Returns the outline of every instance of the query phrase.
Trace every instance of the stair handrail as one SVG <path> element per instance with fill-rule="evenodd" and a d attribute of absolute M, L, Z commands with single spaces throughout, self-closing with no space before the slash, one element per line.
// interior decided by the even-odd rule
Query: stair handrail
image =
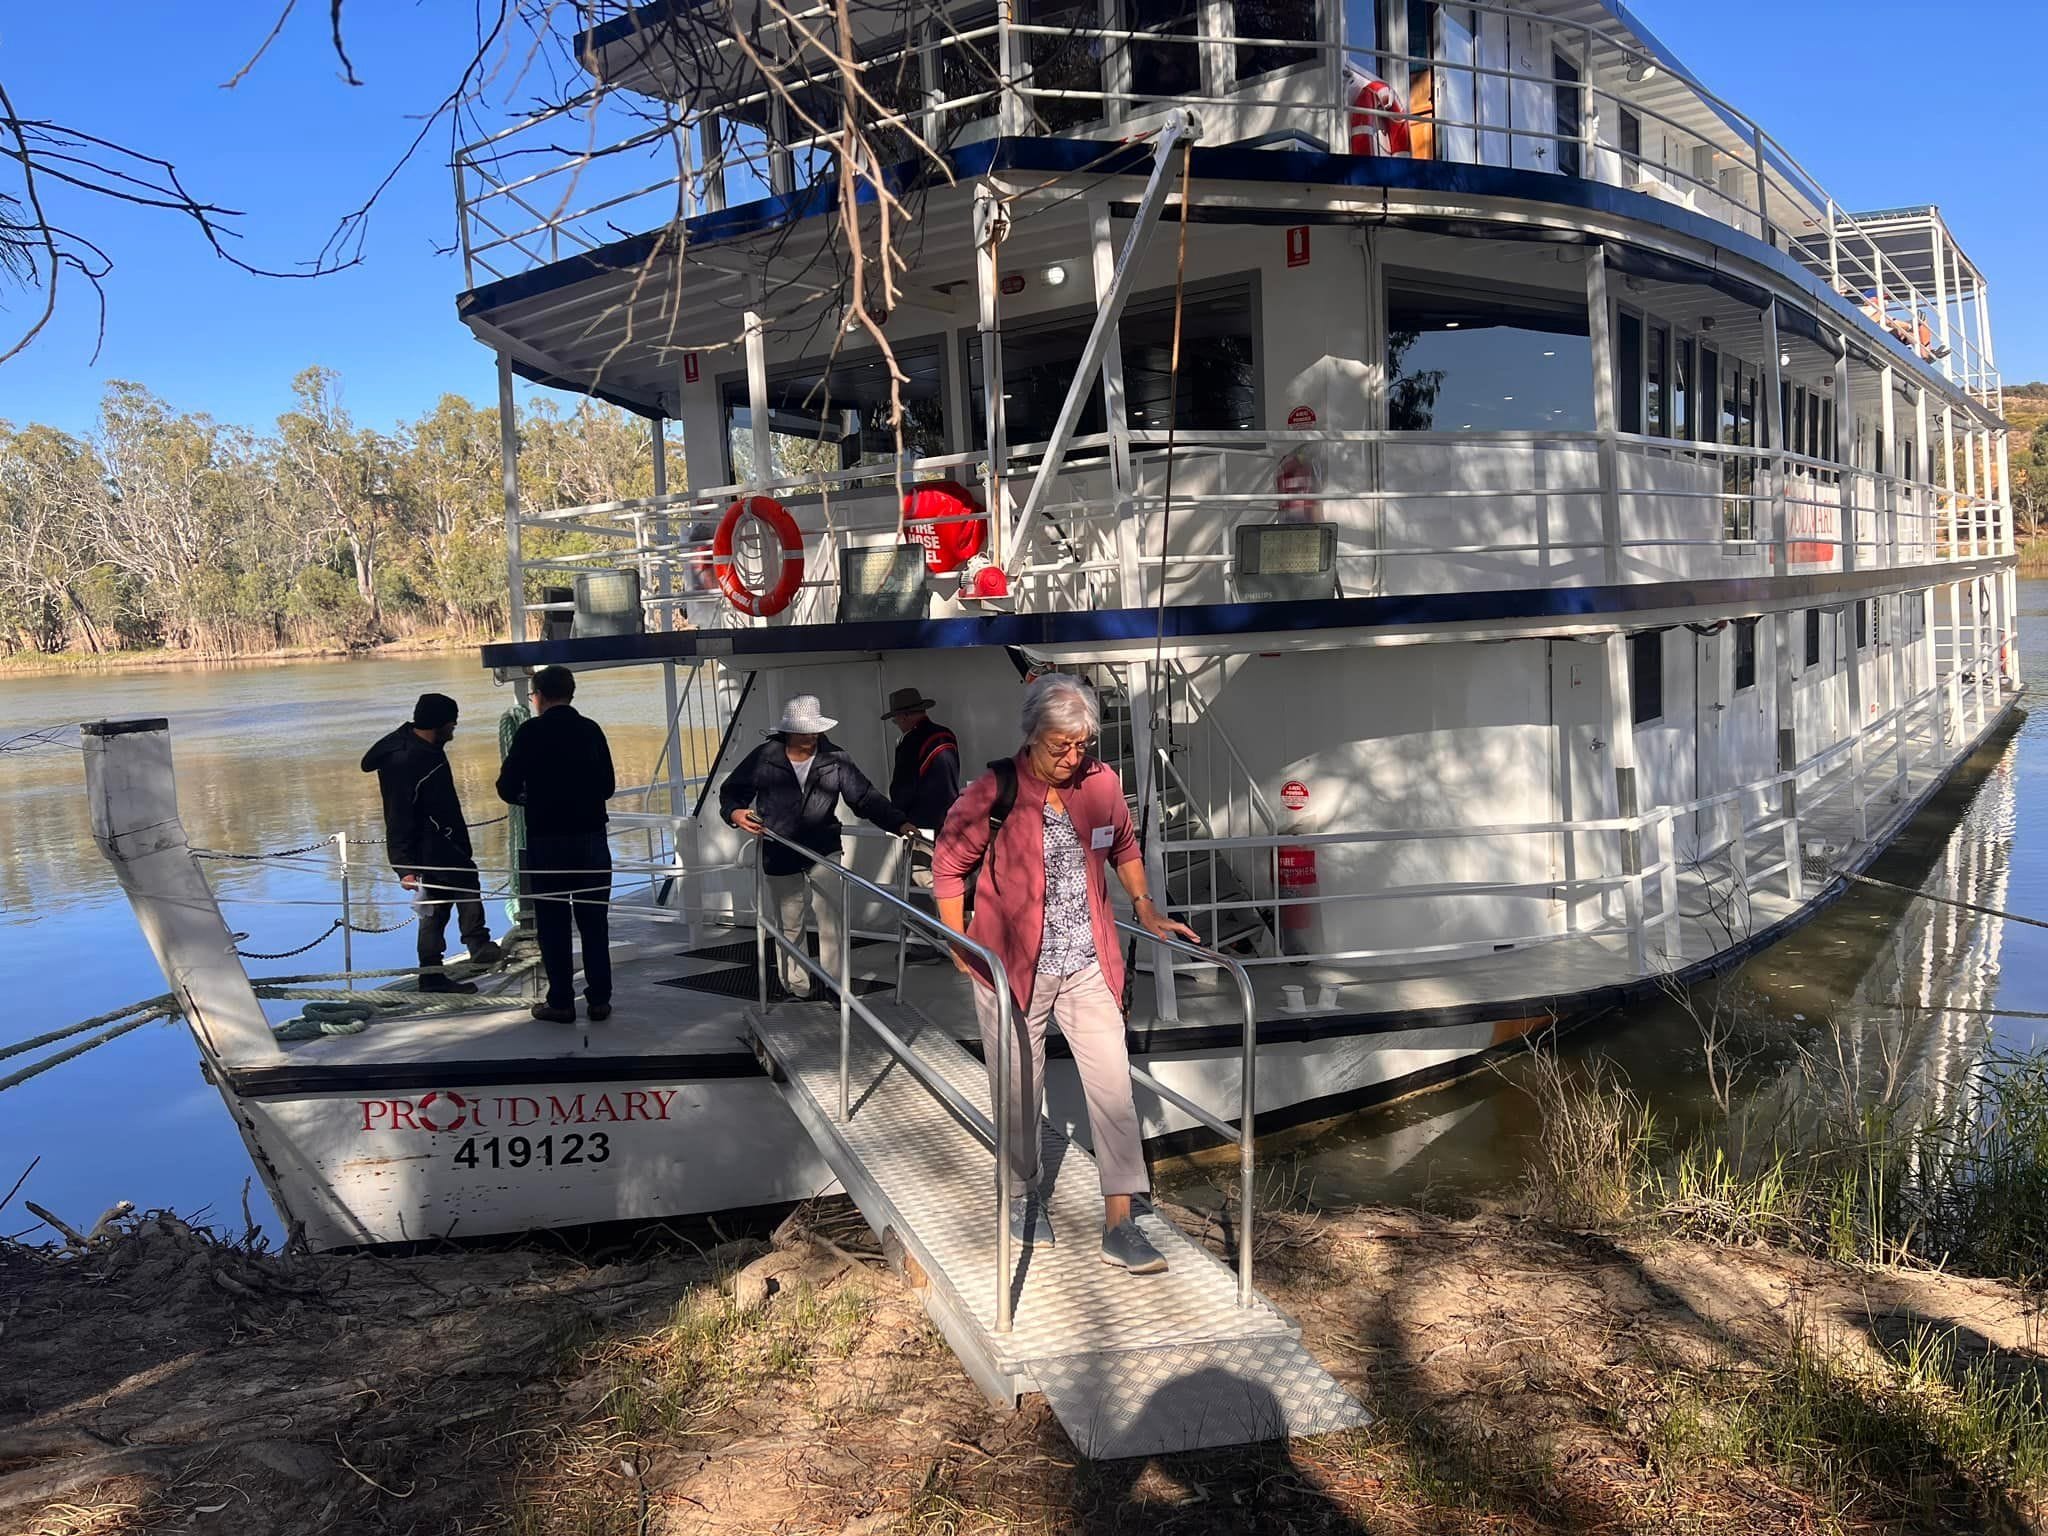
<path fill-rule="evenodd" d="M 1134 1065 L 1129 1067 L 1131 1078 L 1226 1139 L 1238 1144 L 1241 1188 L 1237 1262 L 1239 1307 L 1253 1305 L 1253 1270 L 1257 1015 L 1256 998 L 1247 968 L 1226 954 L 1179 938 L 1157 934 L 1136 924 L 1116 919 L 1116 928 L 1137 939 L 1170 948 L 1230 972 L 1237 985 L 1244 1008 L 1239 1118 L 1235 1127 Z"/>
<path fill-rule="evenodd" d="M 757 974 L 760 1007 L 768 1007 L 768 953 L 771 943 L 795 959 L 804 970 L 837 993 L 840 1005 L 839 1107 L 841 1124 L 851 1122 L 850 1069 L 851 1018 L 856 1014 L 909 1073 L 994 1152 L 997 1165 L 997 1279 L 996 1330 L 1010 1333 L 1013 1320 L 1012 1287 L 1013 1260 L 1009 1216 L 1012 1174 L 1008 1153 L 1009 1116 L 1005 1113 L 1012 1073 L 1012 1010 L 1005 968 L 992 950 L 955 931 L 890 890 L 851 871 L 842 864 L 764 827 L 756 837 L 755 914 Z M 998 1017 L 993 1124 L 932 1071 L 917 1053 L 851 992 L 850 900 L 855 888 L 896 911 L 899 924 L 905 919 L 937 935 L 941 949 L 961 949 L 982 961 L 992 982 Z M 790 941 L 768 921 L 765 867 L 761 854 L 770 840 L 840 879 L 840 975 L 835 978 L 813 963 L 805 948 Z"/>

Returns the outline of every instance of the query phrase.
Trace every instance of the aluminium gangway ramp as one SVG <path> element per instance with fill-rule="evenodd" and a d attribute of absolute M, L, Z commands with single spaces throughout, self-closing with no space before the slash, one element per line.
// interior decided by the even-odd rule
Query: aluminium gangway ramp
<path fill-rule="evenodd" d="M 995 1401 L 1012 1406 L 1025 1391 L 1041 1391 L 1078 1449 L 1099 1460 L 1322 1433 L 1368 1423 L 1369 1416 L 1305 1349 L 1296 1324 L 1261 1298 L 1239 1307 L 1235 1275 L 1161 1216 L 1146 1213 L 1139 1224 L 1171 1263 L 1165 1275 L 1133 1276 L 1101 1262 L 1101 1199 L 1093 1159 L 1041 1118 L 1042 1163 L 1052 1187 L 1048 1209 L 1059 1241 L 1050 1249 L 1013 1246 L 1013 1328 L 996 1330 L 993 1160 L 990 1152 L 864 1026 L 854 1024 L 850 1075 L 852 1120 L 838 1120 L 838 1020 L 824 1008 L 787 1004 L 746 1017 L 783 1094 L 887 1251 L 915 1261 L 903 1266 L 932 1318 L 973 1379 Z M 986 1070 L 964 1048 L 909 1005 L 868 998 L 880 1018 L 916 1051 L 923 1062 L 985 1116 L 990 1102 Z"/>

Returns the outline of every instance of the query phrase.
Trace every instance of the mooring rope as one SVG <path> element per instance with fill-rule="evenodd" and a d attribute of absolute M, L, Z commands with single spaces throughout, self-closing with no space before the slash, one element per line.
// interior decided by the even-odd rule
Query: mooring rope
<path fill-rule="evenodd" d="M 0 1059 L 5 1059 L 62 1039 L 126 1018 L 131 1014 L 147 1011 L 163 1012 L 176 1011 L 174 995 L 166 993 L 5 1046 L 0 1046 Z"/>
<path fill-rule="evenodd" d="M 173 1006 L 150 1010 L 26 1067 L 6 1077 L 0 1077 L 0 1092 L 16 1086 L 127 1033 L 155 1020 L 178 1015 L 179 1010 Z M 75 1027 L 64 1033 L 76 1033 Z"/>
<path fill-rule="evenodd" d="M 1845 877 L 1852 881 L 1905 894 L 1934 903 L 1993 916 L 2036 927 L 2048 928 L 2048 921 L 1989 906 L 1937 895 L 1918 888 L 1904 885 L 1861 874 L 1849 874 Z"/>

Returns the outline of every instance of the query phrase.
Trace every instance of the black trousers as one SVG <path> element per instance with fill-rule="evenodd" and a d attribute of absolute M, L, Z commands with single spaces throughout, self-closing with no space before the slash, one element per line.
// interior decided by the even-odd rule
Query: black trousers
<path fill-rule="evenodd" d="M 600 834 L 530 837 L 524 863 L 547 986 L 547 1005 L 558 1008 L 573 1007 L 575 970 L 571 925 L 581 943 L 587 1002 L 600 1005 L 610 1003 L 612 975 L 608 935 L 608 906 L 611 888 L 611 858 L 606 836 Z"/>
<path fill-rule="evenodd" d="M 417 955 L 421 968 L 440 967 L 446 953 L 446 929 L 451 912 L 458 914 L 458 928 L 465 947 L 472 950 L 492 939 L 480 893 L 480 876 L 473 863 L 466 867 L 441 867 L 413 872 L 419 880 Z M 452 855 L 446 862 L 454 866 Z"/>

